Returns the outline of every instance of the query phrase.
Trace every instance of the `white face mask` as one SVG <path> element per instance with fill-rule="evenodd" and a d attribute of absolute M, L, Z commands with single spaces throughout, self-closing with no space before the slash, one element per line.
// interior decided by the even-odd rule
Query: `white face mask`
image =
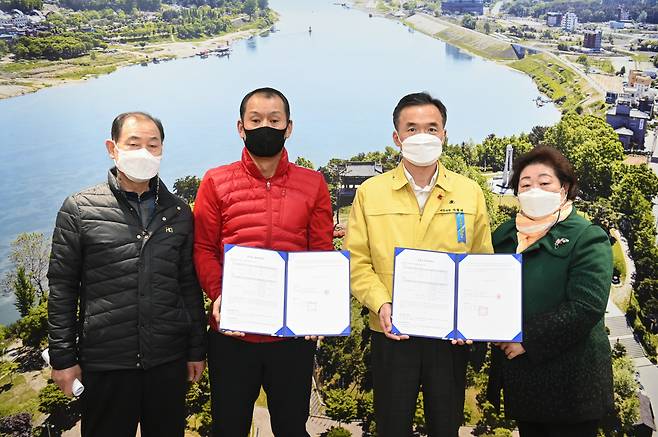
<path fill-rule="evenodd" d="M 409 137 L 402 141 L 402 156 L 412 164 L 422 167 L 432 165 L 436 163 L 441 155 L 442 151 L 443 141 L 437 136 L 425 133 L 421 133 Z"/>
<path fill-rule="evenodd" d="M 154 156 L 146 148 L 140 148 L 136 150 L 123 150 L 115 145 L 118 156 L 114 160 L 116 167 L 129 178 L 132 182 L 140 183 L 148 181 L 157 175 L 159 171 L 162 156 Z"/>
<path fill-rule="evenodd" d="M 562 189 L 558 192 L 545 191 L 539 188 L 533 188 L 529 190 L 518 194 L 518 198 L 522 212 L 528 217 L 536 219 L 550 215 L 557 211 L 563 204 L 562 194 Z"/>

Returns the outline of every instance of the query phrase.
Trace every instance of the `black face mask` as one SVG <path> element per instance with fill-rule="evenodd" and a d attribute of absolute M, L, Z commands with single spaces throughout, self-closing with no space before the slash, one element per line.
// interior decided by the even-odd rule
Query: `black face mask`
<path fill-rule="evenodd" d="M 277 129 L 266 126 L 250 130 L 244 129 L 245 135 L 245 146 L 252 155 L 259 157 L 272 157 L 279 153 L 282 149 L 286 140 L 285 137 L 286 128 L 282 129 Z"/>

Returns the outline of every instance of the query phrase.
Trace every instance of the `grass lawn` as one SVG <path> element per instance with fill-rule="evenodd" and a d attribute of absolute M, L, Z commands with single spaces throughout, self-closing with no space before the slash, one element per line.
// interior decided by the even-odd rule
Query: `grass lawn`
<path fill-rule="evenodd" d="M 10 383 L 12 387 L 0 393 L 0 417 L 15 414 L 21 412 L 28 412 L 34 415 L 38 414 L 38 392 L 31 387 L 25 375 L 13 373 L 13 377 L 8 375 L 0 379 L 0 387 Z"/>
<path fill-rule="evenodd" d="M 481 413 L 478 408 L 476 398 L 478 391 L 475 387 L 470 387 L 466 389 L 465 400 L 465 406 L 469 408 L 471 412 L 471 417 L 469 421 L 466 425 L 473 426 L 478 422 L 481 416 Z"/>
<path fill-rule="evenodd" d="M 517 197 L 512 195 L 494 195 L 493 197 L 495 206 L 499 206 L 503 205 L 513 207 L 519 207 L 519 203 Z"/>
<path fill-rule="evenodd" d="M 613 264 L 616 270 L 620 272 L 620 280 L 622 283 L 625 282 L 627 273 L 625 260 L 623 252 L 620 244 L 618 241 L 612 246 L 613 260 Z"/>

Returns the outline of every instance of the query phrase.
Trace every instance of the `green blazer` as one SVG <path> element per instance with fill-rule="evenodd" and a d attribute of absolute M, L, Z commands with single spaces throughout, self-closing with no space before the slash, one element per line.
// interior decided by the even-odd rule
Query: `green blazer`
<path fill-rule="evenodd" d="M 523 252 L 523 343 L 526 353 L 509 361 L 498 348 L 494 348 L 488 393 L 494 403 L 503 389 L 505 414 L 509 418 L 534 422 L 577 422 L 598 419 L 613 408 L 611 349 L 603 322 L 610 289 L 612 272 L 612 255 L 609 239 L 604 231 L 576 213 L 575 207 L 567 219 L 555 225 L 546 235 Z M 494 250 L 498 253 L 515 253 L 518 241 L 514 219 L 499 226 L 493 235 Z"/>

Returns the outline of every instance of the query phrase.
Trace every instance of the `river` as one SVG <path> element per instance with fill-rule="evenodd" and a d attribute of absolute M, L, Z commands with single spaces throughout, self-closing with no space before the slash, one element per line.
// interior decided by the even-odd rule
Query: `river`
<path fill-rule="evenodd" d="M 459 49 L 405 27 L 401 23 L 332 4 L 330 0 L 270 0 L 270 6 L 281 14 L 277 32 L 234 43 L 230 58 L 187 58 L 155 65 L 127 67 L 109 75 L 77 83 L 42 90 L 37 93 L 0 101 L 0 272 L 7 270 L 10 242 L 21 232 L 38 231 L 50 236 L 58 208 L 67 195 L 104 180 L 110 163 L 104 145 L 114 115 L 129 110 L 145 110 L 164 120 L 166 137 L 161 176 L 170 187 L 177 177 L 203 174 L 208 168 L 237 160 L 242 146 L 235 130 L 241 96 L 256 87 L 272 86 L 283 91 L 290 100 L 295 130 L 287 145 L 291 157 L 304 156 L 320 167 L 333 157 L 347 158 L 363 151 L 379 150 L 392 143 L 392 109 L 404 94 L 425 90 L 442 99 L 448 108 L 447 134 L 451 142 L 482 139 L 489 134 L 508 135 L 529 131 L 534 125 L 551 125 L 561 117 L 555 106 L 537 107 L 533 100 L 539 93 L 529 77 L 498 64 L 468 55 Z M 9 323 L 18 317 L 9 297 L 0 298 L 0 323 Z"/>

